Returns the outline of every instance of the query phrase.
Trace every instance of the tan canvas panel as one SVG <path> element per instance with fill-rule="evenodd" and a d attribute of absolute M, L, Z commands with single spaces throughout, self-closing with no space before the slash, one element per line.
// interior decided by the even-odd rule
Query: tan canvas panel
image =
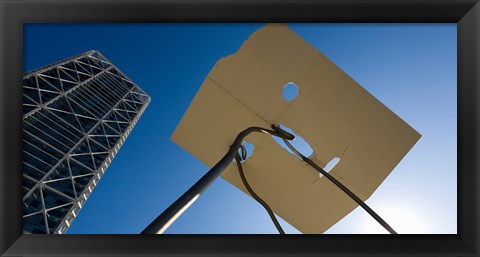
<path fill-rule="evenodd" d="M 257 126 L 269 128 L 271 124 L 283 124 L 305 139 L 313 148 L 312 160 L 322 167 L 335 157 L 339 157 L 340 161 L 330 173 L 365 201 L 372 194 L 419 139 L 418 133 L 351 78 L 326 57 L 283 24 L 269 24 L 252 34 L 243 44 L 238 52 L 218 61 L 205 80 L 171 138 L 176 143 L 211 168 L 222 158 L 239 132 L 251 126 Z M 279 146 L 270 135 L 255 133 L 245 139 L 254 145 L 254 152 L 244 164 L 244 171 L 253 189 L 270 205 L 274 212 L 303 233 L 322 233 L 348 214 L 358 205 L 324 177 L 319 177 L 318 172 Z M 222 177 L 247 194 L 238 174 L 236 166 L 233 161 Z M 299 95 L 292 101 L 288 102 L 282 98 L 283 87 L 290 82 L 297 84 Z"/>

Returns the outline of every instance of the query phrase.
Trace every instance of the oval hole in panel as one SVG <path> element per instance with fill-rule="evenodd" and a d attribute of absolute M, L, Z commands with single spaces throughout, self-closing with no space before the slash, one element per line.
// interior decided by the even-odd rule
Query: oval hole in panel
<path fill-rule="evenodd" d="M 295 139 L 289 143 L 303 155 L 310 158 L 313 154 L 313 148 L 308 143 L 305 139 L 298 135 L 292 130 L 290 128 L 286 127 L 282 124 L 281 123 L 280 128 L 294 135 Z M 299 158 L 296 154 L 291 151 L 281 138 L 274 136 L 272 136 L 275 141 L 283 148 L 289 152 L 291 154 Z"/>
<path fill-rule="evenodd" d="M 245 147 L 246 151 L 246 159 L 242 161 L 242 163 L 244 162 L 253 154 L 254 150 L 254 145 L 248 142 L 249 141 L 245 141 L 241 144 Z M 239 153 L 241 153 L 241 151 L 239 148 Z"/>

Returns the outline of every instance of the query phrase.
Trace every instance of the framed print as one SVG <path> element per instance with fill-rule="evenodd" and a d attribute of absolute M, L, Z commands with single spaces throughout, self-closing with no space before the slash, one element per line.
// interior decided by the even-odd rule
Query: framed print
<path fill-rule="evenodd" d="M 1 185 L 0 256 L 198 256 L 202 255 L 277 256 L 351 256 L 379 255 L 384 256 L 439 255 L 478 256 L 478 121 L 480 4 L 476 1 L 253 1 L 174 1 L 154 1 L 1 1 L 0 129 Z M 157 184 L 166 190 L 165 183 L 153 180 L 142 183 L 147 177 L 133 174 L 129 180 L 111 180 L 124 188 L 115 204 L 123 215 L 109 218 L 107 212 L 95 214 L 98 222 L 113 225 L 110 230 L 84 224 L 70 228 L 79 211 L 107 168 L 128 136 L 140 138 L 131 129 L 147 115 L 147 136 L 163 142 L 170 139 L 210 168 L 221 152 L 208 145 L 216 138 L 231 138 L 233 134 L 221 134 L 235 122 L 244 125 L 250 120 L 274 120 L 285 125 L 290 132 L 299 131 L 313 147 L 312 159 L 326 167 L 330 160 L 340 164 L 332 173 L 348 185 L 354 184 L 354 192 L 366 200 L 414 144 L 433 137 L 402 121 L 358 88 L 334 65 L 299 38 L 308 35 L 308 23 L 324 24 L 328 32 L 328 25 L 345 26 L 384 24 L 391 36 L 398 32 L 397 43 L 401 45 L 402 30 L 387 28 L 394 23 L 415 27 L 422 24 L 449 23 L 456 32 L 456 54 L 451 50 L 450 68 L 457 59 L 456 91 L 442 91 L 443 102 L 427 103 L 452 118 L 448 124 L 431 123 L 431 132 L 452 129 L 456 138 L 449 152 L 436 162 L 437 166 L 456 164 L 456 181 L 448 181 L 456 191 L 450 198 L 440 197 L 435 206 L 444 205 L 449 213 L 456 213 L 456 222 L 444 219 L 449 228 L 421 232 L 421 225 L 405 213 L 396 213 L 397 220 L 407 219 L 411 229 L 398 235 L 323 233 L 353 209 L 348 203 L 308 199 L 299 205 L 295 199 L 306 195 L 297 184 L 322 182 L 322 176 L 304 173 L 305 181 L 291 175 L 288 183 L 269 175 L 275 172 L 285 174 L 294 166 L 266 158 L 269 154 L 278 157 L 277 149 L 260 139 L 251 139 L 257 154 L 250 157 L 255 166 L 243 165 L 246 170 L 257 167 L 256 174 L 264 174 L 252 182 L 279 216 L 293 226 L 286 230 L 305 234 L 270 235 L 273 225 L 268 230 L 257 226 L 254 234 L 232 234 L 227 230 L 201 230 L 194 224 L 203 222 L 191 215 L 183 227 L 173 227 L 173 234 L 153 235 L 136 233 L 159 213 L 154 198 L 147 190 Z M 35 38 L 81 49 L 81 42 L 89 36 L 117 48 L 111 55 L 92 49 L 65 54 L 64 59 L 51 56 L 51 66 L 32 61 L 31 51 L 46 56 L 55 44 L 31 47 Z M 169 80 L 157 71 L 143 67 L 160 91 L 154 93 L 139 76 L 122 71 L 125 66 L 142 68 L 140 55 L 169 60 L 161 67 L 179 80 Z M 145 138 L 137 141 L 135 153 L 120 164 L 125 170 L 150 169 L 146 174 L 158 172 L 147 158 L 155 159 L 155 154 L 145 154 L 153 143 Z M 56 126 L 60 117 L 80 126 L 68 129 L 71 136 L 62 139 L 35 136 L 34 122 Z M 66 91 L 89 84 L 89 76 L 105 84 L 117 84 L 110 93 L 93 84 L 64 103 L 71 107 L 72 113 L 61 111 L 61 106 L 51 100 L 66 97 Z M 51 165 L 48 178 L 36 178 L 27 174 L 30 181 L 44 183 L 45 191 L 37 190 L 34 183 L 26 187 L 22 173 L 26 162 L 33 170 L 37 161 Z M 338 77 L 329 81 L 348 81 L 349 85 L 336 94 L 333 87 L 319 93 L 308 84 L 333 74 Z M 156 124 L 147 106 L 152 104 L 166 113 L 176 106 L 176 122 L 168 123 L 168 133 L 154 135 L 162 121 L 173 117 L 159 114 Z M 296 87 L 293 98 L 275 102 L 268 100 L 270 95 L 283 93 L 259 88 L 270 83 Z M 431 85 L 398 89 L 396 95 L 434 95 L 442 90 L 432 78 Z M 360 169 L 374 162 L 377 155 L 383 157 L 368 178 L 341 173 L 342 164 Z M 235 211 L 219 211 L 207 222 L 232 223 L 248 214 Z M 313 130 L 337 134 L 342 138 L 355 134 L 364 139 L 352 144 L 326 137 L 313 137 Z M 328 127 L 299 114 L 287 116 L 297 109 L 311 114 L 315 110 L 331 122 Z M 169 47 L 184 47 L 184 54 L 162 52 L 155 55 L 150 49 L 161 48 L 160 41 L 172 43 Z M 227 171 L 226 179 L 248 195 L 246 188 L 235 171 Z M 332 107 L 353 122 L 343 124 L 327 109 L 318 112 L 319 101 L 325 103 L 322 107 Z M 427 184 L 414 178 L 411 182 L 434 194 L 442 190 L 443 184 Z M 174 168 L 187 169 L 180 158 L 172 157 L 170 179 L 179 178 Z M 196 90 L 172 88 L 186 83 L 181 77 L 196 77 Z M 322 223 L 311 226 L 317 217 L 307 212 L 317 212 L 323 208 L 331 210 Z M 259 182 L 272 180 L 272 188 L 292 187 L 296 194 L 280 193 Z M 239 27 L 247 40 L 235 39 L 227 52 L 223 49 Z M 194 137 L 189 131 L 192 126 L 203 135 L 201 147 L 191 143 Z M 204 75 L 175 73 L 175 66 L 200 71 Z M 125 49 L 128 40 L 142 42 L 131 47 L 145 46 L 144 52 Z M 441 48 L 443 42 L 432 40 L 422 46 L 424 50 Z M 257 90 L 257 100 L 248 101 L 241 89 Z M 74 150 L 68 150 L 69 159 L 52 154 L 71 144 Z M 262 112 L 262 103 L 285 111 L 285 117 L 274 111 Z M 45 151 L 31 143 L 41 140 L 54 150 Z M 167 148 L 151 148 L 163 158 L 171 154 Z M 101 117 L 102 129 L 88 120 L 89 115 Z M 310 66 L 297 63 L 312 63 L 311 67 L 325 67 L 324 73 L 312 73 Z M 176 193 L 166 198 L 171 204 L 184 190 L 177 186 Z M 37 152 L 42 158 L 25 159 L 24 152 Z M 309 99 L 309 95 L 332 94 L 320 101 Z M 395 154 L 387 155 L 383 149 L 392 144 L 396 147 Z M 384 131 L 379 127 L 387 120 L 396 125 Z M 330 49 L 341 49 L 340 40 L 331 40 Z M 48 106 L 54 114 L 42 114 L 36 109 Z M 261 60 L 249 59 L 252 52 L 263 54 Z M 265 44 L 268 38 L 285 40 L 272 45 Z M 249 75 L 251 85 L 236 83 Z M 188 56 L 204 62 L 188 65 Z M 285 105 L 297 97 L 303 105 Z M 372 110 L 376 115 L 364 115 L 361 108 Z M 222 133 L 210 133 L 215 125 L 220 126 Z M 98 98 L 102 108 L 97 107 L 89 98 Z M 131 213 L 135 207 L 142 211 L 137 217 Z M 31 91 L 25 106 L 24 90 Z M 209 61 L 195 53 L 210 54 Z M 109 106 L 120 97 L 122 105 Z M 295 126 L 294 119 L 310 126 Z M 313 188 L 321 193 L 330 195 L 331 191 Z M 120 43 L 118 35 L 125 35 L 125 42 Z M 177 37 L 189 43 L 180 46 Z M 352 98 L 352 90 L 363 97 Z M 380 51 L 380 39 L 373 51 Z M 57 73 L 52 75 L 49 67 L 54 66 Z M 25 124 L 25 114 L 33 119 Z M 327 145 L 331 152 L 322 149 L 321 144 Z M 279 205 L 280 200 L 288 202 L 288 206 Z M 203 85 L 205 74 L 213 67 Z M 236 56 L 224 56 L 237 50 Z M 439 56 L 430 55 L 431 59 L 438 61 Z M 290 65 L 278 65 L 278 59 Z M 432 177 L 436 171 L 428 165 Z M 28 76 L 36 77 L 29 85 Z M 439 210 L 436 220 L 443 220 Z M 419 107 L 411 105 L 410 113 Z M 76 110 L 69 101 L 79 105 Z M 199 178 L 185 182 L 190 185 Z M 72 184 L 61 184 L 70 179 Z M 297 53 L 289 54 L 287 48 Z"/>

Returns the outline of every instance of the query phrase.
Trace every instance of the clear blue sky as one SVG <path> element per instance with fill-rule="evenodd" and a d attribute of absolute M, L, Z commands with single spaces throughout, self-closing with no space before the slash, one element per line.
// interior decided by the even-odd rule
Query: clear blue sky
<path fill-rule="evenodd" d="M 93 49 L 97 49 L 152 97 L 150 104 L 69 230 L 69 234 L 137 234 L 209 169 L 169 139 L 206 76 L 219 58 L 235 53 L 245 39 L 264 24 L 59 24 L 29 24 L 24 26 L 24 70 L 27 71 Z M 423 136 L 367 202 L 381 216 L 400 233 L 428 233 L 455 234 L 457 217 L 457 166 L 456 24 L 288 24 L 293 30 L 323 53 L 366 89 L 419 132 Z M 223 179 L 218 179 L 165 233 L 199 233 L 277 233 L 267 214 L 259 204 Z M 326 233 L 385 233 L 362 208 L 358 208 L 330 229 Z M 286 233 L 299 233 L 294 228 L 282 221 Z"/>

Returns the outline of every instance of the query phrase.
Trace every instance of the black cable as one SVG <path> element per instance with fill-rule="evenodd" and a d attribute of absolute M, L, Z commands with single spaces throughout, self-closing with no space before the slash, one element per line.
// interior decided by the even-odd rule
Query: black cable
<path fill-rule="evenodd" d="M 388 231 L 392 234 L 397 234 L 397 232 L 365 203 L 351 191 L 345 186 L 331 175 L 325 171 L 310 159 L 302 154 L 296 149 L 285 139 L 282 139 L 285 143 L 296 155 L 306 162 L 312 167 L 318 171 L 328 179 L 349 196 L 356 202 L 376 220 L 380 224 Z"/>
<path fill-rule="evenodd" d="M 246 151 L 242 144 L 241 148 L 242 152 L 242 159 L 241 158 L 238 152 L 237 153 L 235 157 L 235 161 L 236 161 L 239 173 L 243 183 L 250 194 L 253 198 L 263 206 L 268 213 L 274 224 L 280 234 L 285 234 L 285 233 L 275 216 L 273 212 L 266 202 L 261 199 L 253 190 L 248 183 L 245 176 L 242 168 L 241 161 L 243 159 L 245 159 L 246 153 Z"/>

